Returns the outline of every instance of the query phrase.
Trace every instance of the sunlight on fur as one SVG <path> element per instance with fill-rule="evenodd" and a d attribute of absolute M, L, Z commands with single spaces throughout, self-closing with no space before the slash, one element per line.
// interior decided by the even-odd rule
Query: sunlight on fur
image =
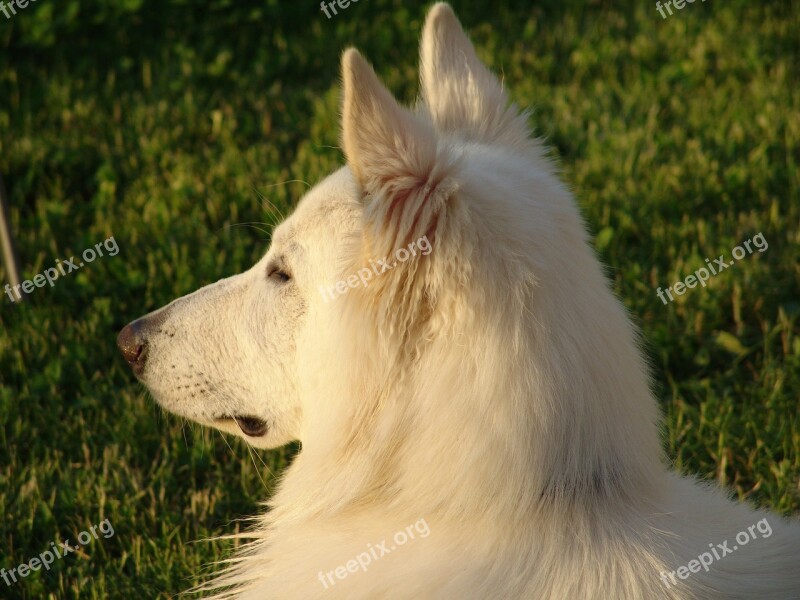
<path fill-rule="evenodd" d="M 249 271 L 208 286 L 140 320 L 137 331 L 152 329 L 147 358 L 137 373 L 166 410 L 245 438 L 263 449 L 300 439 L 302 448 L 254 529 L 238 537 L 249 541 L 217 578 L 199 590 L 217 598 L 266 599 L 511 599 L 787 599 L 800 593 L 800 526 L 728 499 L 725 492 L 670 472 L 661 443 L 659 411 L 633 325 L 605 277 L 572 196 L 528 127 L 529 114 L 512 105 L 498 78 L 481 64 L 449 5 L 437 4 L 428 13 L 421 39 L 421 99 L 413 111 L 400 106 L 356 49 L 342 56 L 343 106 L 341 128 L 347 165 L 317 185 L 276 231 L 268 254 Z M 318 292 L 425 235 L 434 249 L 422 260 L 409 260 L 329 303 Z M 421 519 L 431 534 L 323 588 L 318 578 Z M 712 562 L 709 568 L 665 584 L 662 577 L 767 517 L 771 534 Z M 199 391 L 194 398 L 174 385 L 178 375 Z"/>

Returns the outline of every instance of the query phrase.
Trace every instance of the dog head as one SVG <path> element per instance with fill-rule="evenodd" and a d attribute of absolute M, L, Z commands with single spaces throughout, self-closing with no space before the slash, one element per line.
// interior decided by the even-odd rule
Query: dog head
<path fill-rule="evenodd" d="M 530 138 L 525 115 L 511 105 L 498 79 L 482 65 L 449 6 L 438 3 L 428 15 L 421 45 L 421 101 L 413 111 L 400 106 L 355 49 L 347 50 L 342 57 L 343 89 L 342 141 L 347 164 L 312 189 L 289 218 L 275 229 L 267 254 L 248 271 L 207 286 L 127 325 L 118 336 L 118 346 L 134 371 L 164 408 L 177 414 L 240 436 L 257 447 L 275 447 L 300 438 L 305 444 L 313 423 L 333 416 L 334 407 L 323 396 L 332 365 L 343 371 L 357 368 L 338 361 L 355 356 L 345 345 L 367 347 L 362 368 L 393 369 L 400 363 L 406 367 L 424 357 L 428 340 L 450 336 L 480 309 L 484 318 L 502 314 L 509 302 L 524 311 L 522 295 L 505 291 L 512 280 L 523 290 L 534 284 L 531 263 L 546 271 L 550 240 L 558 228 L 575 227 L 578 239 L 584 236 L 567 193 L 550 172 L 540 146 Z M 518 219 L 520 198 L 536 197 L 540 191 L 535 219 Z M 378 385 L 372 390 L 352 390 L 352 394 L 382 394 Z"/>

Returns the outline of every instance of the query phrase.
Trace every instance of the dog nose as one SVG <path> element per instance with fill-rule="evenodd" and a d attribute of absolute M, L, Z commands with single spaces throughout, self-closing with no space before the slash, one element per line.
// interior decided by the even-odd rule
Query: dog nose
<path fill-rule="evenodd" d="M 130 365 L 135 374 L 140 375 L 144 369 L 147 357 L 147 342 L 142 321 L 142 318 L 125 326 L 120 332 L 117 337 L 117 345 L 126 362 Z"/>

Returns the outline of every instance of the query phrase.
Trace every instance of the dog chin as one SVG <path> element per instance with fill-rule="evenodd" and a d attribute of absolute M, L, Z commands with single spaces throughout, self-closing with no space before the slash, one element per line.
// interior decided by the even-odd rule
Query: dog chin
<path fill-rule="evenodd" d="M 272 428 L 266 420 L 259 417 L 247 414 L 235 414 L 215 416 L 188 414 L 184 411 L 176 410 L 156 394 L 153 394 L 155 399 L 160 406 L 171 413 L 198 423 L 201 425 L 217 429 L 223 432 L 241 437 L 254 447 L 263 448 L 273 448 L 282 444 L 272 443 L 274 437 Z"/>

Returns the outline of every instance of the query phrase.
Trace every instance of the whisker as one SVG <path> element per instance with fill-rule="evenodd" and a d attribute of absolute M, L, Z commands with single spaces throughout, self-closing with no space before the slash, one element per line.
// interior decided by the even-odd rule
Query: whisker
<path fill-rule="evenodd" d="M 261 474 L 258 466 L 255 461 L 254 454 L 252 447 L 248 445 L 247 448 L 252 462 L 259 479 L 261 482 L 264 489 L 268 491 L 268 487 Z"/>
<path fill-rule="evenodd" d="M 226 445 L 229 449 L 234 457 L 238 456 L 237 455 L 236 453 L 228 442 L 223 432 L 219 430 L 216 430 L 219 434 L 223 440 Z"/>
<path fill-rule="evenodd" d="M 248 222 L 246 223 L 239 223 L 229 224 L 224 226 L 219 229 L 216 233 L 218 233 L 224 229 L 236 226 L 248 226 L 260 231 L 266 235 L 271 237 L 271 231 L 266 230 L 255 226 L 257 224 L 271 225 L 267 223 L 257 222 Z"/>
<path fill-rule="evenodd" d="M 283 185 L 289 183 L 302 183 L 308 187 L 311 188 L 311 184 L 303 180 L 295 179 L 291 180 L 289 180 L 272 184 L 265 186 L 267 188 L 275 187 L 281 185 Z"/>
<path fill-rule="evenodd" d="M 285 215 L 280 209 L 255 187 L 253 187 L 253 192 L 254 191 L 261 201 L 261 205 L 263 210 L 269 215 L 274 217 L 274 213 L 277 213 L 281 220 L 285 220 Z M 264 206 L 265 202 L 269 204 L 269 208 Z"/>
<path fill-rule="evenodd" d="M 186 436 L 186 425 L 187 421 L 184 417 L 181 420 L 181 432 L 187 449 L 188 451 L 189 446 L 187 437 Z"/>
<path fill-rule="evenodd" d="M 262 476 L 259 468 L 255 461 L 254 456 L 258 458 L 271 477 L 275 478 L 275 475 L 257 452 L 254 452 L 253 448 L 248 444 L 245 444 L 249 453 L 257 474 L 265 490 L 269 491 L 269 488 Z M 230 400 L 223 395 L 212 391 L 211 396 L 218 401 L 229 414 L 236 414 L 234 408 L 229 401 Z M 223 435 L 223 439 L 233 454 L 236 454 Z"/>
<path fill-rule="evenodd" d="M 264 461 L 260 454 L 257 452 L 255 452 L 255 455 L 259 460 L 267 471 L 270 476 L 274 478 L 276 476 L 275 475 L 270 468 Z"/>

